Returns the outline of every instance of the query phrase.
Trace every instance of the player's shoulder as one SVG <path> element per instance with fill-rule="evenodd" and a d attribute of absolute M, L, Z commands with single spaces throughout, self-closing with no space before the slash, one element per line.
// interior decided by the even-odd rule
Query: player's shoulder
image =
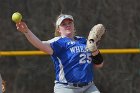
<path fill-rule="evenodd" d="M 61 39 L 61 36 L 57 36 L 59 37 L 55 37 L 47 41 L 51 43 L 57 41 Z"/>
<path fill-rule="evenodd" d="M 46 41 L 41 41 L 44 43 L 52 43 L 59 40 L 61 37 L 55 37 L 51 39 Z"/>

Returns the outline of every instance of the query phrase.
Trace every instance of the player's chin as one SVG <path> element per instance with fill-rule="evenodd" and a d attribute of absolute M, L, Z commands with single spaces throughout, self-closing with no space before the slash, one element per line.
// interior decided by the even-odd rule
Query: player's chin
<path fill-rule="evenodd" d="M 67 31 L 66 34 L 68 36 L 73 35 L 73 32 L 71 32 Z"/>

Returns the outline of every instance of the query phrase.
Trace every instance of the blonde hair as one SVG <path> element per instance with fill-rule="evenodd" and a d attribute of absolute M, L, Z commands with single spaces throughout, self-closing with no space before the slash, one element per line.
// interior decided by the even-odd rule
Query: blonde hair
<path fill-rule="evenodd" d="M 59 26 L 56 26 L 55 24 L 55 31 L 54 36 L 57 37 L 57 36 L 61 36 L 61 35 L 58 31 Z M 65 15 L 61 13 L 56 19 L 56 21 L 63 15 Z"/>
<path fill-rule="evenodd" d="M 61 36 L 60 32 L 58 31 L 58 27 L 55 27 L 55 31 L 54 35 L 55 37 L 60 36 Z"/>
<path fill-rule="evenodd" d="M 54 35 L 55 37 L 60 36 L 62 35 L 58 32 L 58 28 L 56 28 L 55 31 Z"/>

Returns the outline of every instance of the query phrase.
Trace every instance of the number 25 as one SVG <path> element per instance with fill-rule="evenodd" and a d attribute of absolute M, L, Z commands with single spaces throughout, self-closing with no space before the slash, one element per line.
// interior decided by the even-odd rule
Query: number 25
<path fill-rule="evenodd" d="M 90 53 L 86 54 L 82 53 L 84 54 L 80 54 L 80 58 L 81 58 L 79 61 L 80 64 L 87 63 L 85 62 L 90 63 L 91 63 L 92 59 L 91 58 L 91 54 Z"/>

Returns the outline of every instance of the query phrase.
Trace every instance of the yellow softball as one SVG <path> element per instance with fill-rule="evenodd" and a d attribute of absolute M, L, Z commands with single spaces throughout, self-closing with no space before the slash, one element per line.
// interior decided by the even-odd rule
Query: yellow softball
<path fill-rule="evenodd" d="M 20 22 L 22 19 L 22 15 L 18 12 L 14 12 L 16 13 L 13 13 L 12 17 L 12 21 L 14 21 L 16 23 Z"/>

